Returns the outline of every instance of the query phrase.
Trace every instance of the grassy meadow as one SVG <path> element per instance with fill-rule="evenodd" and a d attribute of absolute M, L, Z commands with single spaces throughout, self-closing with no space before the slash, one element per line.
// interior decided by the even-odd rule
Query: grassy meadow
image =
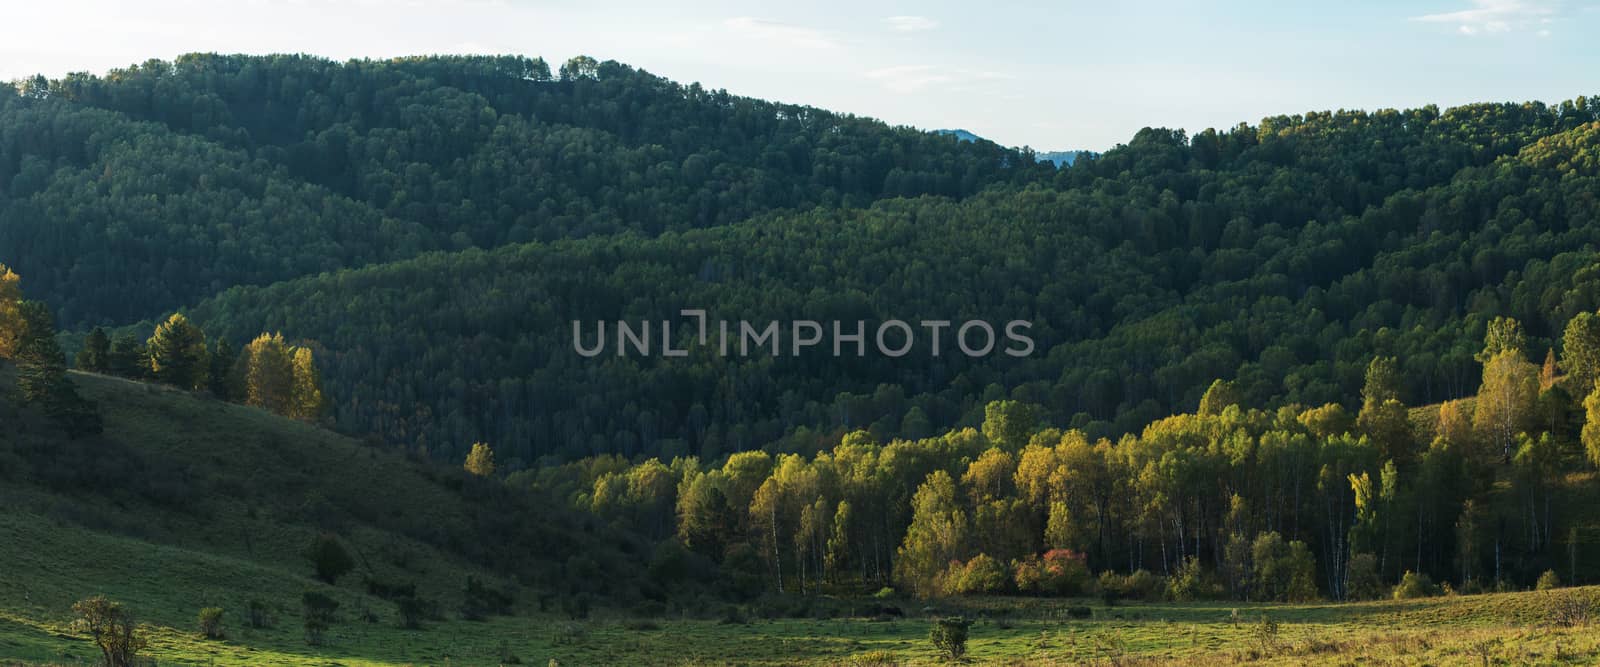
<path fill-rule="evenodd" d="M 1555 627 L 1547 611 L 1557 596 L 1596 593 L 1594 588 L 1515 593 L 1353 604 L 1239 605 L 1225 603 L 1094 605 L 1091 619 L 1065 619 L 1066 601 L 983 599 L 967 612 L 976 614 L 963 664 L 1138 664 L 1588 665 L 1600 660 L 1600 634 L 1587 627 Z M 387 617 L 371 622 L 347 619 L 335 628 L 325 646 L 307 647 L 296 624 L 286 620 L 271 630 L 244 630 L 232 616 L 228 640 L 206 641 L 189 625 L 152 627 L 149 654 L 159 664 L 192 665 L 698 665 L 947 665 L 927 641 L 929 622 L 919 610 L 906 618 L 772 619 L 733 623 L 711 620 L 643 619 L 602 614 L 581 623 L 550 615 L 436 623 L 418 631 L 401 630 Z M 94 649 L 60 618 L 41 620 L 9 612 L 0 613 L 0 664 L 94 665 Z M 183 610 L 151 608 L 151 618 L 180 617 Z M 1011 608 L 1006 617 L 983 616 L 1001 608 Z"/>

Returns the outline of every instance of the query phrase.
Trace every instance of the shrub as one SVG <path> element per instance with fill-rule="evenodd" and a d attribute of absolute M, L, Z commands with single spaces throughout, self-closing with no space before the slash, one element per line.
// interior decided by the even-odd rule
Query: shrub
<path fill-rule="evenodd" d="M 891 587 L 885 586 L 876 592 L 873 597 L 880 600 L 894 598 L 897 592 Z"/>
<path fill-rule="evenodd" d="M 208 607 L 200 610 L 198 617 L 198 624 L 202 635 L 207 639 L 217 640 L 225 637 L 223 625 L 224 609 L 216 607 Z"/>
<path fill-rule="evenodd" d="M 1167 596 L 1174 601 L 1188 601 L 1219 598 L 1222 593 L 1222 586 L 1209 571 L 1205 570 L 1197 558 L 1190 556 L 1179 569 L 1167 582 Z"/>
<path fill-rule="evenodd" d="M 1594 595 L 1579 591 L 1553 591 L 1546 593 L 1549 597 L 1546 603 L 1550 622 L 1558 626 L 1564 627 L 1587 626 L 1600 604 Z"/>
<path fill-rule="evenodd" d="M 1070 618 L 1077 619 L 1088 619 L 1092 617 L 1092 611 L 1090 607 L 1078 605 L 1067 607 L 1065 611 L 1066 615 Z"/>
<path fill-rule="evenodd" d="M 325 532 L 318 535 L 306 552 L 306 558 L 311 561 L 317 578 L 325 583 L 332 585 L 341 577 L 352 569 L 355 563 L 349 553 L 332 533 Z"/>
<path fill-rule="evenodd" d="M 948 658 L 952 660 L 959 660 L 964 656 L 971 622 L 963 617 L 949 617 L 936 620 L 931 626 L 929 638 L 934 647 Z"/>
<path fill-rule="evenodd" d="M 1351 600 L 1374 600 L 1383 596 L 1383 588 L 1377 570 L 1377 559 L 1372 553 L 1359 553 L 1351 556 L 1347 564 L 1346 593 L 1347 598 Z"/>
<path fill-rule="evenodd" d="M 248 626 L 255 629 L 272 628 L 275 624 L 275 620 L 268 604 L 260 599 L 251 599 L 247 605 L 246 620 Z"/>
<path fill-rule="evenodd" d="M 78 616 L 76 626 L 90 635 L 93 642 L 102 652 L 103 664 L 114 667 L 126 667 L 136 663 L 138 653 L 146 647 L 148 641 L 136 627 L 133 616 L 120 603 L 114 602 L 101 595 L 73 604 L 73 610 Z"/>
<path fill-rule="evenodd" d="M 438 615 L 436 604 L 419 596 L 412 595 L 395 598 L 393 601 L 396 605 L 401 627 L 405 629 L 414 630 L 421 629 L 425 619 L 432 618 Z"/>
<path fill-rule="evenodd" d="M 1536 585 L 1536 590 L 1541 591 L 1545 591 L 1560 588 L 1562 584 L 1557 574 L 1552 570 L 1546 570 L 1538 579 Z"/>
<path fill-rule="evenodd" d="M 1165 583 L 1160 576 L 1154 574 L 1147 570 L 1139 569 L 1128 575 L 1122 579 L 1122 592 L 1125 597 L 1136 597 L 1145 601 L 1158 601 L 1165 593 Z"/>
<path fill-rule="evenodd" d="M 1431 597 L 1439 594 L 1437 589 L 1427 574 L 1420 574 L 1407 570 L 1403 576 L 1401 582 L 1392 589 L 1392 599 L 1399 600 Z"/>
<path fill-rule="evenodd" d="M 507 615 L 511 610 L 515 597 L 511 592 L 497 589 L 487 586 L 469 574 L 467 578 L 461 611 L 462 617 L 467 620 L 481 620 L 492 615 Z"/>
<path fill-rule="evenodd" d="M 306 591 L 302 597 L 303 625 L 307 642 L 313 645 L 320 645 L 323 641 L 325 632 L 333 623 L 335 619 L 335 614 L 339 606 L 339 602 L 324 594 L 314 591 Z"/>
<path fill-rule="evenodd" d="M 1054 549 L 1039 557 L 1031 557 L 1014 564 L 1014 580 L 1019 591 L 1038 595 L 1057 596 L 1075 596 L 1084 594 L 1087 590 L 1091 579 L 1086 562 L 1086 556 L 1066 549 Z"/>
<path fill-rule="evenodd" d="M 944 577 L 945 593 L 953 595 L 991 594 L 1005 591 L 1011 579 L 1010 574 L 1005 565 L 997 560 L 984 554 L 979 554 L 964 564 L 957 561 L 952 562 Z"/>

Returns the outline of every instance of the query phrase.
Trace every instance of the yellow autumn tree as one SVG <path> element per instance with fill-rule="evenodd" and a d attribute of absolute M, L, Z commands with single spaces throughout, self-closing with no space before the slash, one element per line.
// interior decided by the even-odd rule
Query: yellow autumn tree
<path fill-rule="evenodd" d="M 24 323 L 21 317 L 19 307 L 22 296 L 20 288 L 20 277 L 8 267 L 0 263 L 0 358 L 10 359 L 15 355 L 24 329 Z"/>
<path fill-rule="evenodd" d="M 1523 358 L 1520 349 L 1508 348 L 1494 354 L 1484 364 L 1483 379 L 1475 404 L 1474 425 L 1482 441 L 1489 444 L 1500 454 L 1502 461 L 1510 461 L 1517 435 L 1525 430 L 1532 415 L 1538 392 L 1538 368 Z"/>
<path fill-rule="evenodd" d="M 495 471 L 496 467 L 493 450 L 487 443 L 479 442 L 473 444 L 464 464 L 464 469 L 471 474 L 481 477 L 491 477 Z"/>
<path fill-rule="evenodd" d="M 293 349 L 292 364 L 292 384 L 289 403 L 289 417 L 309 422 L 318 421 L 324 413 L 326 405 L 319 372 L 315 364 L 312 351 L 308 348 L 300 347 Z"/>
<path fill-rule="evenodd" d="M 243 367 L 245 403 L 278 414 L 287 414 L 293 393 L 294 375 L 291 353 L 281 334 L 267 334 L 263 333 L 251 342 L 240 355 L 240 363 Z"/>

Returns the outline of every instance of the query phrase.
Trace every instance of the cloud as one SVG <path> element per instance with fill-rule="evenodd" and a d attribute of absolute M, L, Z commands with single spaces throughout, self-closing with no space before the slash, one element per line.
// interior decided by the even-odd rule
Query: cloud
<path fill-rule="evenodd" d="M 725 28 L 743 37 L 770 42 L 780 42 L 794 47 L 817 50 L 831 50 L 841 46 L 839 41 L 824 31 L 803 26 L 750 17 L 735 17 L 722 22 Z"/>
<path fill-rule="evenodd" d="M 899 15 L 887 17 L 883 21 L 890 30 L 897 32 L 918 32 L 932 30 L 939 27 L 939 22 L 928 17 L 912 15 Z"/>
<path fill-rule="evenodd" d="M 1456 11 L 1411 17 L 1413 21 L 1452 25 L 1462 34 L 1471 35 L 1513 32 L 1539 27 L 1542 34 L 1548 34 L 1548 28 L 1543 27 L 1553 22 L 1554 18 L 1558 13 L 1556 3 L 1545 0 L 1470 0 L 1472 7 Z"/>
<path fill-rule="evenodd" d="M 993 71 L 938 67 L 931 65 L 900 65 L 869 70 L 863 74 L 866 78 L 879 82 L 890 91 L 898 93 L 917 93 L 934 87 L 949 93 L 967 91 L 982 83 L 1013 79 L 1012 75 Z"/>

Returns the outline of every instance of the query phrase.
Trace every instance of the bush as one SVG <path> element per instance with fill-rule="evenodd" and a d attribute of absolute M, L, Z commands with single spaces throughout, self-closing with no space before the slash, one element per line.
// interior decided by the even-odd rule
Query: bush
<path fill-rule="evenodd" d="M 1078 596 L 1086 593 L 1091 579 L 1086 562 L 1086 556 L 1066 549 L 1056 549 L 1048 552 L 1042 557 L 1031 557 L 1014 564 L 1014 580 L 1019 592 L 1049 596 Z"/>
<path fill-rule="evenodd" d="M 1372 553 L 1359 553 L 1351 556 L 1347 563 L 1346 596 L 1348 600 L 1374 600 L 1383 596 L 1383 588 L 1377 570 L 1377 559 Z"/>
<path fill-rule="evenodd" d="M 891 587 L 885 586 L 876 592 L 873 597 L 880 600 L 894 598 L 897 592 Z"/>
<path fill-rule="evenodd" d="M 931 626 L 929 638 L 936 649 L 952 660 L 959 660 L 964 656 L 971 622 L 961 617 L 949 617 L 936 620 Z"/>
<path fill-rule="evenodd" d="M 1003 592 L 1007 589 L 1011 576 L 1005 565 L 997 560 L 984 554 L 979 554 L 964 564 L 953 560 L 944 577 L 944 591 L 950 595 L 992 594 Z"/>
<path fill-rule="evenodd" d="M 1089 606 L 1068 606 L 1065 611 L 1066 615 L 1070 618 L 1077 619 L 1088 619 L 1092 617 L 1092 610 Z"/>
<path fill-rule="evenodd" d="M 1167 582 L 1167 596 L 1174 601 L 1189 601 L 1220 598 L 1222 594 L 1222 586 L 1211 573 L 1202 566 L 1197 558 L 1190 556 L 1179 569 Z"/>
<path fill-rule="evenodd" d="M 1166 586 L 1162 578 L 1144 569 L 1139 569 L 1122 579 L 1122 592 L 1124 597 L 1136 597 L 1145 601 L 1159 601 L 1164 595 Z"/>
<path fill-rule="evenodd" d="M 147 640 L 137 628 L 133 617 L 120 603 L 114 602 L 101 595 L 73 604 L 73 610 L 78 616 L 75 626 L 90 635 L 93 642 L 102 652 L 103 664 L 120 667 L 136 664 L 137 654 L 147 646 Z"/>
<path fill-rule="evenodd" d="M 224 609 L 216 607 L 208 607 L 200 610 L 198 617 L 198 624 L 202 635 L 207 639 L 217 640 L 225 638 L 225 634 L 223 626 Z"/>
<path fill-rule="evenodd" d="M 1579 591 L 1553 591 L 1545 593 L 1548 597 L 1545 605 L 1551 623 L 1561 627 L 1579 627 L 1588 625 L 1595 612 L 1600 608 L 1600 603 L 1593 594 Z"/>
<path fill-rule="evenodd" d="M 311 561 L 315 570 L 316 577 L 323 582 L 331 585 L 354 567 L 355 562 L 334 534 L 324 532 L 318 535 L 306 552 L 306 558 Z"/>
<path fill-rule="evenodd" d="M 438 616 L 437 604 L 422 597 L 413 595 L 394 598 L 393 601 L 396 605 L 401 627 L 405 629 L 412 630 L 422 629 L 424 619 L 434 618 Z"/>
<path fill-rule="evenodd" d="M 251 599 L 247 605 L 246 620 L 248 627 L 255 629 L 264 629 L 274 627 L 275 619 L 268 604 L 260 599 Z"/>
<path fill-rule="evenodd" d="M 469 575 L 467 578 L 461 611 L 462 617 L 467 620 L 481 620 L 492 615 L 505 615 L 510 613 L 515 597 L 511 592 L 492 588 Z"/>
<path fill-rule="evenodd" d="M 1407 570 L 1403 576 L 1401 582 L 1392 589 L 1392 597 L 1396 600 L 1412 599 L 1430 597 L 1438 595 L 1438 590 L 1429 577 L 1425 574 L 1420 574 Z"/>
<path fill-rule="evenodd" d="M 335 615 L 340 603 L 328 596 L 315 591 L 306 591 L 302 597 L 303 625 L 307 642 L 313 645 L 320 645 L 323 641 L 325 632 L 334 623 Z"/>
<path fill-rule="evenodd" d="M 1553 590 L 1562 586 L 1561 582 L 1557 574 L 1552 570 L 1546 570 L 1538 579 L 1536 585 L 1536 590 L 1541 591 Z"/>

